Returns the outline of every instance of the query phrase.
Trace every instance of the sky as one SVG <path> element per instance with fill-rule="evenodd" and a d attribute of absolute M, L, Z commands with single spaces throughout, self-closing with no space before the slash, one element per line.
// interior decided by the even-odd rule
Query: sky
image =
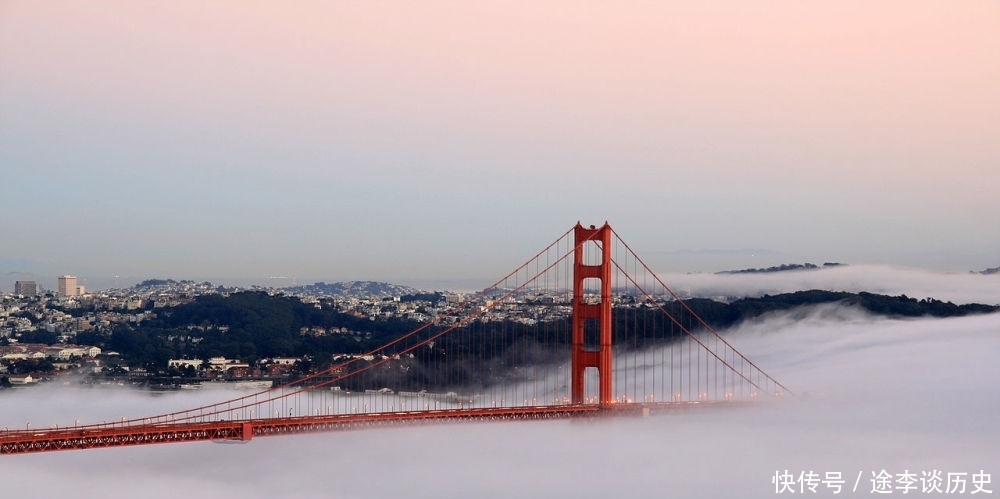
<path fill-rule="evenodd" d="M 361 2 L 220 0 L 205 2 L 3 0 L 0 10 L 0 271 L 7 279 L 34 278 L 51 290 L 58 275 L 75 274 L 90 287 L 151 277 L 206 280 L 294 277 L 303 282 L 370 279 L 409 283 L 481 279 L 487 283 L 511 270 L 575 224 L 609 223 L 661 272 L 711 271 L 801 262 L 904 265 L 956 273 L 1000 266 L 1000 167 L 1000 4 L 991 0 L 844 0 L 745 2 L 730 0 L 642 2 Z"/>
<path fill-rule="evenodd" d="M 186 443 L 3 456 L 0 477 L 7 488 L 26 498 L 71 495 L 85 489 L 110 499 L 127 497 L 170 498 L 184 496 L 264 498 L 497 497 L 665 497 L 717 498 L 742 497 L 853 497 L 871 495 L 873 476 L 885 470 L 898 488 L 897 474 L 914 473 L 919 481 L 922 472 L 967 473 L 965 494 L 972 494 L 974 473 L 990 475 L 985 489 L 997 492 L 1000 481 L 996 458 L 1000 435 L 994 416 L 1000 408 L 995 389 L 1000 380 L 994 354 L 1000 347 L 1000 313 L 952 319 L 889 320 L 832 304 L 758 319 L 725 332 L 730 342 L 797 394 L 783 400 L 725 409 L 701 408 L 644 418 L 420 426 L 259 438 L 242 445 Z M 52 384 L 0 393 L 0 425 L 37 427 L 117 419 L 122 415 L 150 415 L 221 400 L 219 390 L 182 391 L 156 396 L 127 389 L 76 388 Z M 774 474 L 840 472 L 844 483 L 841 495 L 821 484 L 815 493 L 775 494 Z M 916 489 L 910 495 L 936 497 Z"/>

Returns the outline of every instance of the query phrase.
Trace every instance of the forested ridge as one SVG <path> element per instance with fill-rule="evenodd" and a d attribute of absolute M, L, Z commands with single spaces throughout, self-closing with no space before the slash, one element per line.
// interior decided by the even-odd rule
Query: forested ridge
<path fill-rule="evenodd" d="M 319 366 L 329 363 L 334 354 L 356 354 L 366 352 L 419 327 L 421 322 L 399 318 L 370 318 L 317 307 L 293 297 L 256 292 L 243 292 L 228 296 L 204 295 L 187 304 L 159 310 L 154 319 L 135 325 L 120 324 L 108 332 L 81 332 L 76 342 L 116 352 L 130 365 L 163 369 L 171 358 L 206 358 L 220 356 L 252 362 L 269 357 L 307 357 Z M 659 307 L 669 312 L 686 328 L 699 329 L 701 323 L 688 312 L 688 308 L 714 329 L 723 329 L 770 312 L 786 311 L 802 306 L 835 303 L 859 308 L 874 314 L 892 317 L 950 317 L 999 311 L 1000 307 L 980 304 L 957 305 L 951 302 L 867 293 L 854 293 L 814 290 L 735 300 L 728 303 L 705 299 L 686 299 L 686 307 L 677 302 L 635 304 L 615 309 L 616 335 L 628 329 L 628 323 L 641 321 L 648 330 L 641 342 L 668 340 L 683 333 L 676 325 L 664 318 Z M 569 342 L 569 317 L 536 326 L 498 320 L 494 327 L 503 333 L 496 340 L 504 345 L 532 343 L 542 350 Z M 438 344 L 437 349 L 451 348 L 453 356 L 461 354 L 459 344 L 450 342 L 447 335 Z M 336 330 L 338 334 L 314 335 L 302 334 L 303 329 L 313 327 Z M 624 348 L 645 346 L 622 336 Z M 440 295 L 428 295 L 421 298 L 440 298 Z"/>

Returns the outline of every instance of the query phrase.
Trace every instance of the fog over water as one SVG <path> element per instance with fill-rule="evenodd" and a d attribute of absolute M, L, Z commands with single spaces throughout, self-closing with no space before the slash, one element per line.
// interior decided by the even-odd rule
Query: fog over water
<path fill-rule="evenodd" d="M 930 298 L 962 304 L 967 303 L 1000 304 L 1000 275 L 985 275 L 971 272 L 953 273 L 906 267 L 883 265 L 842 265 L 842 266 L 809 270 L 757 273 L 732 274 L 690 273 L 662 274 L 661 278 L 676 291 L 686 296 L 709 297 L 732 297 L 757 296 L 815 289 L 851 292 L 869 292 L 894 296 L 903 294 L 915 298 Z"/>
<path fill-rule="evenodd" d="M 842 472 L 844 495 L 871 493 L 873 472 L 922 472 L 965 473 L 969 494 L 973 472 L 996 476 L 1000 431 L 994 422 L 1000 406 L 996 388 L 1000 382 L 995 356 L 1000 349 L 1000 314 L 951 319 L 889 320 L 839 306 L 821 306 L 770 316 L 741 325 L 726 334 L 742 351 L 797 393 L 797 397 L 747 408 L 697 409 L 644 419 L 625 418 L 605 420 L 438 425 L 263 438 L 239 446 L 207 443 L 176 444 L 1 457 L 0 476 L 7 490 L 21 491 L 20 497 L 63 496 L 85 492 L 103 497 L 377 497 L 705 497 L 759 497 L 775 495 L 774 472 Z M 169 408 L 186 408 L 222 394 L 207 391 L 156 396 L 128 390 L 92 390 L 48 386 L 0 393 L 0 423 L 12 426 L 23 424 L 26 414 L 44 415 L 71 422 L 76 414 L 157 413 Z M 814 496 L 832 495 L 832 490 L 820 483 Z"/>

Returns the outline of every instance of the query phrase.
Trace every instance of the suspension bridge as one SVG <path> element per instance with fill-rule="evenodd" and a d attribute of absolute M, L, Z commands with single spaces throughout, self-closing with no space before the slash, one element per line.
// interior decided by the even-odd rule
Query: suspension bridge
<path fill-rule="evenodd" d="M 280 386 L 181 411 L 88 424 L 53 425 L 47 428 L 0 429 L 0 455 L 176 442 L 213 441 L 245 442 L 257 437 L 429 422 L 526 420 L 630 414 L 645 415 L 683 408 L 753 403 L 786 395 L 790 391 L 740 352 L 705 321 L 653 272 L 609 225 L 584 227 L 579 223 L 527 261 L 483 291 L 433 311 L 433 317 L 420 326 L 371 351 L 342 358 L 328 368 Z"/>

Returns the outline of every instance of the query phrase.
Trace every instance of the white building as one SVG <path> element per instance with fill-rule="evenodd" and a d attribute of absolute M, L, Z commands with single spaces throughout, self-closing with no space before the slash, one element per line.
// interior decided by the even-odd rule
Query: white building
<path fill-rule="evenodd" d="M 8 378 L 11 385 L 26 385 L 31 384 L 37 381 L 30 375 L 25 376 L 12 376 Z"/>
<path fill-rule="evenodd" d="M 61 296 L 77 296 L 79 292 L 79 288 L 77 282 L 77 276 L 64 275 L 58 278 L 58 294 Z"/>

